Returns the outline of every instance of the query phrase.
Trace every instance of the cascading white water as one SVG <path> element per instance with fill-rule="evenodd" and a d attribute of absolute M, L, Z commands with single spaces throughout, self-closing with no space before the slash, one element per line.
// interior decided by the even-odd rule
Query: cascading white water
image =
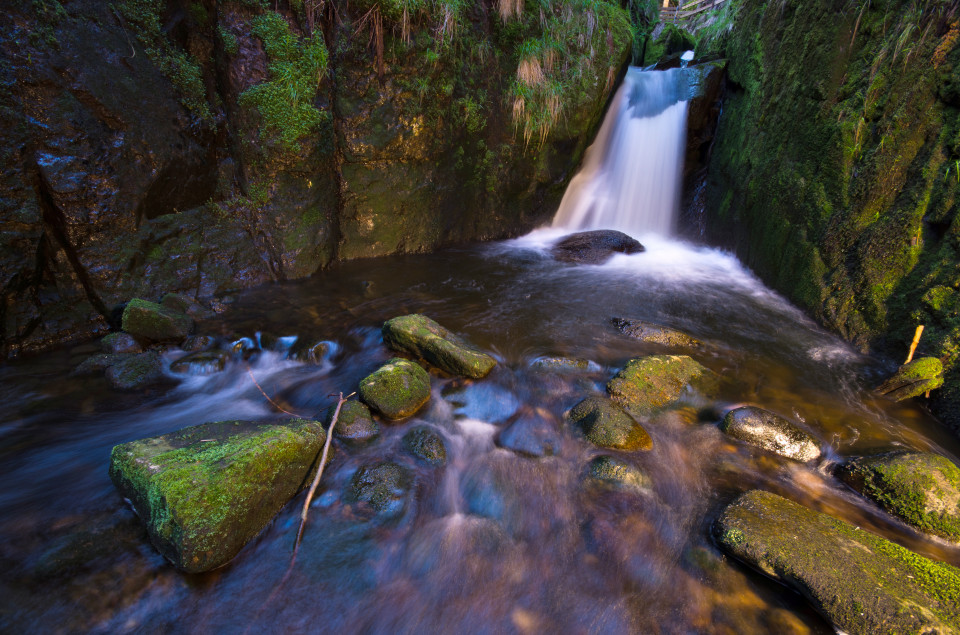
<path fill-rule="evenodd" d="M 569 229 L 616 229 L 635 236 L 650 233 L 668 235 L 673 231 L 679 206 L 686 131 L 687 103 L 683 70 L 649 71 L 631 68 L 617 93 L 595 141 L 587 150 L 582 168 L 571 181 L 553 223 L 554 227 Z"/>

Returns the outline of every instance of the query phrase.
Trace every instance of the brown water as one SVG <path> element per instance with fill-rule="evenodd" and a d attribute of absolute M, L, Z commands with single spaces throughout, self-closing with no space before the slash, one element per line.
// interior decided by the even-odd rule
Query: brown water
<path fill-rule="evenodd" d="M 330 393 L 354 391 L 359 380 L 392 355 L 380 343 L 379 327 L 389 316 L 423 312 L 493 353 L 500 363 L 488 378 L 475 382 L 434 377 L 432 402 L 412 420 L 434 426 L 446 441 L 449 461 L 444 468 L 424 468 L 402 452 L 398 440 L 413 422 L 384 427 L 380 440 L 361 451 L 340 449 L 323 480 L 296 564 L 286 579 L 303 493 L 227 566 L 206 575 L 181 575 L 155 553 L 135 516 L 110 483 L 106 472 L 112 445 L 207 421 L 275 415 L 239 361 L 212 377 L 181 378 L 145 393 L 115 393 L 101 377 L 71 377 L 69 371 L 94 349 L 90 345 L 0 367 L 0 474 L 0 630 L 7 632 L 333 632 L 396 633 L 454 632 L 675 633 L 830 632 L 830 627 L 791 592 L 721 555 L 709 538 L 710 525 L 722 506 L 746 489 L 762 487 L 840 517 L 934 558 L 960 565 L 960 551 L 922 536 L 855 495 L 830 475 L 830 467 L 845 455 L 896 445 L 938 451 L 957 461 L 958 449 L 941 425 L 915 406 L 876 400 L 868 390 L 890 367 L 856 353 L 767 290 L 731 257 L 715 251 L 659 240 L 646 241 L 649 251 L 598 266 L 558 265 L 541 248 L 556 234 L 538 234 L 524 240 L 426 255 L 352 262 L 306 281 L 244 292 L 199 330 L 229 340 L 258 332 L 320 336 L 337 344 L 321 367 L 299 364 L 268 351 L 251 361 L 251 370 L 265 391 L 291 411 L 316 416 L 331 404 Z M 562 421 L 563 412 L 590 392 L 602 392 L 605 383 L 629 358 L 665 350 L 624 337 L 609 322 L 615 316 L 649 320 L 684 330 L 712 344 L 698 360 L 731 380 L 716 403 L 697 399 L 644 423 L 655 443 L 652 452 L 622 454 L 649 474 L 654 486 L 645 495 L 603 490 L 583 484 L 584 467 L 599 452 Z M 752 402 L 794 418 L 821 439 L 826 458 L 810 466 L 793 463 L 725 438 L 716 425 L 725 407 Z M 400 517 L 380 522 L 345 503 L 342 494 L 354 470 L 365 462 L 392 459 L 412 468 L 417 481 Z M 495 433 L 518 412 L 537 412 L 561 439 L 556 456 L 533 460 L 494 446 Z M 589 358 L 596 366 L 580 374 L 550 374 L 530 368 L 544 354 Z"/>

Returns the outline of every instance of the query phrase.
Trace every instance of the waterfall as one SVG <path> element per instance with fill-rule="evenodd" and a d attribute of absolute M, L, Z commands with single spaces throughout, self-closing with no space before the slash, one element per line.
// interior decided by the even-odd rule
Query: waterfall
<path fill-rule="evenodd" d="M 570 182 L 553 223 L 554 227 L 574 230 L 589 229 L 616 229 L 635 236 L 650 233 L 668 235 L 672 233 L 679 208 L 686 131 L 687 93 L 684 70 L 650 71 L 631 68 L 614 98 L 595 141 L 586 151 L 583 166 Z"/>

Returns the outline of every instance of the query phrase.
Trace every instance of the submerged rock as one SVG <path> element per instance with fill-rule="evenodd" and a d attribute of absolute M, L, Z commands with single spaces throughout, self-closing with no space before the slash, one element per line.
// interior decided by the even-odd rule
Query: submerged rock
<path fill-rule="evenodd" d="M 183 313 L 171 309 L 156 303 L 140 299 L 133 299 L 126 306 L 122 315 L 122 327 L 124 331 L 134 336 L 156 341 L 181 340 L 191 333 L 194 325 L 193 319 Z"/>
<path fill-rule="evenodd" d="M 408 353 L 420 357 L 432 365 L 454 375 L 476 378 L 481 378 L 487 375 L 496 364 L 496 360 L 424 315 L 414 314 L 390 319 L 382 326 L 383 342 L 395 351 Z"/>
<path fill-rule="evenodd" d="M 626 365 L 607 385 L 607 389 L 614 400 L 627 409 L 642 414 L 647 414 L 676 402 L 689 387 L 705 392 L 715 391 L 720 379 L 709 370 L 688 356 L 660 355 L 632 359 Z"/>
<path fill-rule="evenodd" d="M 885 395 L 895 401 L 899 401 L 918 396 L 927 392 L 941 387 L 944 382 L 942 362 L 938 358 L 924 357 L 903 365 L 899 368 L 895 374 L 884 382 L 877 388 L 877 392 Z"/>
<path fill-rule="evenodd" d="M 644 342 L 658 344 L 665 346 L 691 348 L 703 348 L 703 342 L 681 331 L 672 328 L 638 320 L 613 318 L 612 323 L 624 334 Z"/>
<path fill-rule="evenodd" d="M 106 369 L 106 377 L 113 387 L 122 390 L 133 390 L 145 387 L 163 379 L 162 362 L 159 354 L 153 350 L 141 354 L 125 356 L 117 361 Z"/>
<path fill-rule="evenodd" d="M 330 343 L 326 341 L 303 337 L 298 337 L 289 350 L 288 357 L 297 361 L 318 365 L 322 363 L 324 358 L 330 349 Z"/>
<path fill-rule="evenodd" d="M 719 545 L 735 557 L 802 594 L 840 630 L 851 634 L 956 632 L 960 627 L 960 570 L 948 565 L 932 561 L 871 533 L 768 492 L 756 490 L 746 493 L 724 510 L 714 527 L 714 534 Z"/>
<path fill-rule="evenodd" d="M 635 466 L 619 458 L 607 455 L 602 455 L 594 458 L 589 464 L 589 479 L 604 485 L 627 491 L 639 492 L 649 490 L 651 486 L 650 478 L 641 470 Z"/>
<path fill-rule="evenodd" d="M 127 333 L 116 332 L 108 334 L 101 339 L 99 343 L 100 348 L 107 353 L 121 354 L 122 353 L 139 353 L 143 350 L 140 344 L 135 340 L 133 336 Z"/>
<path fill-rule="evenodd" d="M 840 467 L 838 476 L 857 491 L 871 499 L 886 510 L 921 530 L 960 543 L 960 469 L 948 459 L 937 454 L 922 452 L 895 452 L 857 458 Z"/>
<path fill-rule="evenodd" d="M 209 350 L 215 346 L 216 340 L 212 336 L 206 335 L 197 335 L 188 337 L 181 343 L 180 348 L 187 352 L 197 352 Z"/>
<path fill-rule="evenodd" d="M 412 484 L 412 478 L 408 470 L 393 462 L 382 462 L 361 466 L 357 471 L 351 481 L 347 497 L 348 500 L 369 504 L 377 512 L 388 516 L 392 516 L 402 513 L 406 505 L 407 496 Z"/>
<path fill-rule="evenodd" d="M 400 358 L 394 358 L 360 382 L 359 393 L 362 401 L 386 417 L 392 419 L 404 418 L 417 412 L 430 398 L 430 378 L 428 373 L 416 363 Z"/>
<path fill-rule="evenodd" d="M 427 464 L 434 466 L 443 466 L 446 462 L 446 449 L 442 437 L 434 430 L 426 426 L 416 426 L 407 432 L 402 439 L 403 445 L 407 452 Z"/>
<path fill-rule="evenodd" d="M 602 264 L 616 253 L 633 254 L 645 251 L 643 245 L 625 233 L 613 230 L 595 230 L 573 234 L 557 242 L 551 249 L 551 253 L 557 261 L 587 264 Z"/>
<path fill-rule="evenodd" d="M 595 396 L 584 399 L 570 410 L 568 416 L 571 421 L 579 426 L 589 441 L 599 447 L 631 451 L 636 450 L 651 450 L 652 441 L 647 431 L 610 399 Z"/>
<path fill-rule="evenodd" d="M 333 434 L 338 439 L 351 446 L 357 447 L 367 444 L 379 436 L 380 432 L 380 426 L 373 418 L 368 407 L 359 401 L 349 400 L 342 405 Z M 337 406 L 331 406 L 326 413 L 324 420 L 325 425 L 329 427 Z"/>
<path fill-rule="evenodd" d="M 296 419 L 280 424 L 244 421 L 232 421 L 203 424 L 168 434 L 115 446 L 111 454 L 110 477 L 123 496 L 129 499 L 145 525 L 155 547 L 179 569 L 191 573 L 211 570 L 228 562 L 251 540 L 296 493 L 308 478 L 325 439 L 323 428 L 318 422 Z"/>
<path fill-rule="evenodd" d="M 170 370 L 175 373 L 181 374 L 198 375 L 208 375 L 223 371 L 231 356 L 227 353 L 220 351 L 205 351 L 190 354 L 177 360 L 171 364 Z"/>
<path fill-rule="evenodd" d="M 520 416 L 498 433 L 495 441 L 497 446 L 511 450 L 521 455 L 538 458 L 553 455 L 560 449 L 561 439 L 552 416 L 546 411 L 531 411 Z"/>
<path fill-rule="evenodd" d="M 734 409 L 727 413 L 720 425 L 720 430 L 737 439 L 788 458 L 804 462 L 818 459 L 821 453 L 819 443 L 809 434 L 790 421 L 777 414 L 757 407 L 749 406 Z"/>
<path fill-rule="evenodd" d="M 594 372 L 600 370 L 599 365 L 586 359 L 576 358 L 569 358 L 557 356 L 546 356 L 535 359 L 531 364 L 531 368 L 535 370 L 559 373 L 586 372 Z"/>

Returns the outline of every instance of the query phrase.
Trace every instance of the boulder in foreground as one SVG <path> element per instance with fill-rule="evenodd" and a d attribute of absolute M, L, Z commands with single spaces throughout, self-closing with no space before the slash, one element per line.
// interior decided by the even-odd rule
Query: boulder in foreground
<path fill-rule="evenodd" d="M 430 378 L 427 372 L 417 364 L 406 359 L 394 358 L 360 382 L 359 392 L 361 400 L 373 409 L 390 419 L 398 419 L 410 416 L 417 412 L 430 398 Z"/>
<path fill-rule="evenodd" d="M 629 411 L 641 414 L 647 414 L 670 405 L 680 399 L 688 387 L 707 392 L 714 390 L 720 381 L 715 374 L 688 356 L 666 355 L 657 355 L 632 359 L 626 365 L 607 385 L 608 391 L 614 400 Z"/>
<path fill-rule="evenodd" d="M 616 253 L 633 254 L 645 251 L 643 245 L 625 233 L 613 230 L 595 230 L 572 234 L 557 242 L 551 249 L 551 253 L 557 261 L 587 264 L 602 264 Z"/>
<path fill-rule="evenodd" d="M 413 314 L 394 318 L 386 322 L 382 328 L 383 342 L 395 351 L 408 353 L 423 359 L 432 365 L 453 375 L 475 378 L 481 378 L 487 375 L 496 364 L 496 360 L 426 316 L 418 314 Z"/>
<path fill-rule="evenodd" d="M 814 460 L 820 457 L 821 452 L 818 442 L 810 435 L 792 422 L 777 414 L 754 406 L 747 406 L 734 409 L 727 413 L 720 425 L 721 430 L 732 437 L 782 456 L 802 462 Z"/>
<path fill-rule="evenodd" d="M 155 547 L 179 569 L 189 573 L 208 571 L 227 563 L 250 541 L 299 490 L 308 478 L 325 440 L 325 433 L 320 422 L 296 419 L 282 423 L 232 421 L 203 424 L 161 436 L 143 439 L 115 446 L 111 452 L 110 477 L 123 496 L 129 499 L 143 522 Z"/>
<path fill-rule="evenodd" d="M 768 492 L 755 490 L 746 493 L 724 510 L 714 527 L 716 540 L 722 548 L 745 563 L 802 594 L 839 630 L 852 634 L 954 633 L 960 629 L 960 569 L 930 560 L 871 533 Z"/>

